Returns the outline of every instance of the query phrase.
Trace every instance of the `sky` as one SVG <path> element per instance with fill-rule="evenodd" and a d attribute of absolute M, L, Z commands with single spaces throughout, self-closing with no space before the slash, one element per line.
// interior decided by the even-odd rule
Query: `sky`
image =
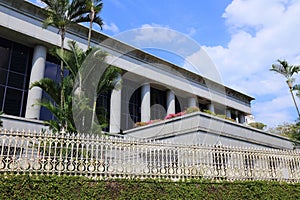
<path fill-rule="evenodd" d="M 137 29 L 139 30 L 148 29 L 144 32 L 140 31 L 138 35 L 140 40 L 156 42 L 160 44 L 165 42 L 178 43 L 178 38 L 175 33 L 183 35 L 199 45 L 207 54 L 214 64 L 224 85 L 256 98 L 252 103 L 252 110 L 255 120 L 267 124 L 269 128 L 287 122 L 294 122 L 298 116 L 296 111 L 284 77 L 270 71 L 271 65 L 277 63 L 277 59 L 287 60 L 289 64 L 300 65 L 300 36 L 299 32 L 300 22 L 300 0 L 194 0 L 185 1 L 174 0 L 103 0 L 104 7 L 100 15 L 104 22 L 102 33 L 120 39 L 124 32 Z M 172 52 L 168 53 L 151 49 L 144 49 L 149 52 L 184 67 L 186 63 L 172 57 Z M 185 59 L 191 62 L 198 56 L 197 51 L 192 54 L 186 55 Z M 32 2 L 42 6 L 40 0 L 30 0 Z M 300 84 L 300 75 L 294 77 Z M 300 107 L 300 101 L 297 97 L 297 102 Z"/>

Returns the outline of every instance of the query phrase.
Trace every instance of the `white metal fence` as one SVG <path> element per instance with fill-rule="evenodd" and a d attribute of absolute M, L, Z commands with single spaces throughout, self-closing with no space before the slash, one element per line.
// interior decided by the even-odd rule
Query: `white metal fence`
<path fill-rule="evenodd" d="M 239 148 L 219 146 L 188 146 L 151 141 L 131 140 L 126 140 L 122 138 L 114 138 L 106 136 L 101 136 L 78 134 L 68 134 L 40 133 L 6 130 L 2 129 L 0 132 L 0 173 L 7 173 L 53 174 L 80 175 L 96 178 L 107 178 L 111 177 L 124 178 L 128 177 L 149 178 L 169 178 L 173 179 L 188 178 L 201 178 L 236 180 L 274 180 L 299 182 L 300 178 L 300 154 L 294 151 L 246 148 Z"/>

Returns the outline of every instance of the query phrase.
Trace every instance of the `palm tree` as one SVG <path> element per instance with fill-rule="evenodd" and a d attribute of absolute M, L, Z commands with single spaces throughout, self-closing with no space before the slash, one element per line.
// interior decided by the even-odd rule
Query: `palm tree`
<path fill-rule="evenodd" d="M 64 49 L 64 42 L 67 29 L 71 24 L 85 22 L 93 22 L 97 23 L 101 28 L 103 24 L 102 21 L 99 17 L 92 20 L 89 18 L 90 10 L 91 12 L 92 3 L 88 0 L 40 0 L 47 5 L 46 8 L 48 16 L 44 22 L 42 27 L 46 28 L 50 25 L 54 26 L 59 29 L 59 31 L 61 38 L 61 48 L 62 54 Z M 64 69 L 64 64 L 61 60 L 60 73 L 61 83 L 63 89 Z M 60 94 L 61 94 L 61 98 L 60 103 L 61 108 L 64 109 L 64 90 L 62 90 Z M 63 124 L 67 125 L 66 123 L 62 122 Z"/>
<path fill-rule="evenodd" d="M 55 116 L 56 120 L 50 120 L 45 122 L 53 131 L 60 131 L 63 127 L 69 132 L 77 132 L 79 131 L 75 125 L 76 123 L 76 119 L 82 119 L 83 113 L 90 113 L 92 110 L 91 98 L 88 98 L 90 94 L 87 94 L 90 90 L 85 90 L 82 86 L 88 77 L 81 75 L 82 67 L 87 67 L 82 65 L 88 56 L 97 52 L 97 58 L 98 62 L 93 66 L 93 72 L 100 71 L 104 64 L 106 55 L 105 53 L 100 51 L 96 48 L 92 48 L 85 51 L 79 48 L 74 41 L 68 42 L 70 51 L 63 53 L 58 48 L 54 53 L 64 64 L 70 73 L 63 79 L 64 87 L 60 84 L 49 78 L 44 78 L 39 81 L 33 83 L 30 87 L 40 87 L 43 91 L 47 93 L 51 100 L 39 102 L 40 105 L 46 107 Z M 97 94 L 113 89 L 116 84 L 115 80 L 122 71 L 118 68 L 110 66 L 105 70 L 97 86 Z M 94 122 L 91 121 L 92 115 L 84 116 L 86 118 L 84 127 L 81 127 L 80 131 L 90 131 Z M 64 107 L 61 107 L 60 96 L 61 91 L 65 92 Z M 74 91 L 74 88 L 79 88 L 79 96 L 73 95 Z M 66 128 L 61 122 L 63 121 L 69 125 Z M 98 119 L 103 119 L 102 116 L 97 116 Z M 75 85 L 79 83 L 79 87 Z M 106 122 L 101 121 L 102 124 Z"/>
<path fill-rule="evenodd" d="M 98 15 L 101 11 L 103 7 L 103 5 L 102 0 L 90 0 L 90 9 L 89 18 L 90 22 L 88 38 L 88 48 L 90 48 L 91 36 L 92 28 L 92 24 L 94 23 L 98 23 L 96 24 L 100 25 L 101 31 L 102 29 L 103 22 L 102 20 Z"/>
<path fill-rule="evenodd" d="M 290 92 L 292 96 L 293 101 L 299 117 L 300 117 L 300 113 L 294 96 L 293 91 L 293 80 L 294 82 L 293 76 L 294 74 L 299 72 L 300 70 L 300 66 L 290 65 L 288 64 L 286 60 L 280 60 L 278 59 L 279 64 L 273 64 L 271 69 L 270 70 L 270 71 L 274 71 L 282 75 L 286 78 L 286 81 L 290 90 Z"/>

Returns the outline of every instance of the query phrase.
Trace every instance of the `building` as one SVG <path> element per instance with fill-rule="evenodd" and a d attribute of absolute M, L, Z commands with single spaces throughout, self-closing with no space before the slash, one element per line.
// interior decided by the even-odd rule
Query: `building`
<path fill-rule="evenodd" d="M 123 70 L 122 83 L 122 89 L 100 96 L 97 102 L 108 110 L 110 122 L 109 133 L 116 133 L 122 132 L 129 136 L 166 140 L 172 138 L 180 138 L 189 143 L 191 134 L 193 138 L 202 138 L 201 140 L 195 139 L 192 143 L 217 143 L 250 145 L 279 148 L 292 148 L 292 144 L 288 139 L 251 128 L 245 125 L 245 117 L 251 115 L 251 102 L 254 98 L 203 77 L 123 43 L 98 32 L 94 32 L 92 42 L 98 45 L 111 55 L 109 59 L 114 60 L 113 64 Z M 52 27 L 43 30 L 41 25 L 46 16 L 42 9 L 28 2 L 18 1 L 0 0 L 0 108 L 5 112 L 4 121 L 4 126 L 10 128 L 27 128 L 36 129 L 42 126 L 42 121 L 54 117 L 46 110 L 33 104 L 43 97 L 43 92 L 37 88 L 28 89 L 31 83 L 45 77 L 58 79 L 59 73 L 59 63 L 47 52 L 50 48 L 60 45 L 60 37 L 56 28 Z M 154 127 L 168 127 L 165 122 L 160 122 L 153 126 L 147 126 L 133 129 L 136 122 L 145 122 L 156 119 L 163 119 L 167 114 L 179 112 L 194 106 L 224 116 L 231 121 L 208 115 L 204 113 L 195 113 L 182 118 L 181 122 L 182 128 L 174 131 L 174 127 L 155 135 L 146 133 Z M 88 28 L 76 24 L 70 28 L 66 36 L 66 40 L 75 40 L 81 48 L 86 48 Z M 172 127 L 179 123 L 175 120 L 170 120 Z M 200 137 L 201 132 L 206 134 Z M 201 122 L 206 122 L 200 127 Z"/>

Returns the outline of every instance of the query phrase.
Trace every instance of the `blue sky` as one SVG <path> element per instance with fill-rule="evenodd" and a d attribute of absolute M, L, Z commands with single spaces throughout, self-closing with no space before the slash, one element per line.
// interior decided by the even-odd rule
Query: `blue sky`
<path fill-rule="evenodd" d="M 300 64 L 300 40 L 299 33 L 300 21 L 298 17 L 300 12 L 300 1 L 294 0 L 198 0 L 183 1 L 175 0 L 155 0 L 151 1 L 141 0 L 103 0 L 104 6 L 101 16 L 104 21 L 103 33 L 112 36 L 117 36 L 128 30 L 142 28 L 153 29 L 151 37 L 160 42 L 165 38 L 172 40 L 173 35 L 166 31 L 162 31 L 158 35 L 156 28 L 162 28 L 176 31 L 197 42 L 213 61 L 225 85 L 254 97 L 256 100 L 252 102 L 252 111 L 256 120 L 265 123 L 270 127 L 287 122 L 293 122 L 298 117 L 295 109 L 284 78 L 268 70 L 278 59 L 285 59 L 291 64 Z M 154 54 L 171 59 L 170 56 L 158 51 L 149 51 Z M 189 55 L 186 59 L 192 62 L 198 56 L 197 52 Z M 140 32 L 145 40 L 149 40 L 149 32 Z M 30 0 L 40 5 L 39 0 Z M 296 76 L 298 83 L 300 83 L 300 77 Z M 172 41 L 176 42 L 175 35 Z"/>

